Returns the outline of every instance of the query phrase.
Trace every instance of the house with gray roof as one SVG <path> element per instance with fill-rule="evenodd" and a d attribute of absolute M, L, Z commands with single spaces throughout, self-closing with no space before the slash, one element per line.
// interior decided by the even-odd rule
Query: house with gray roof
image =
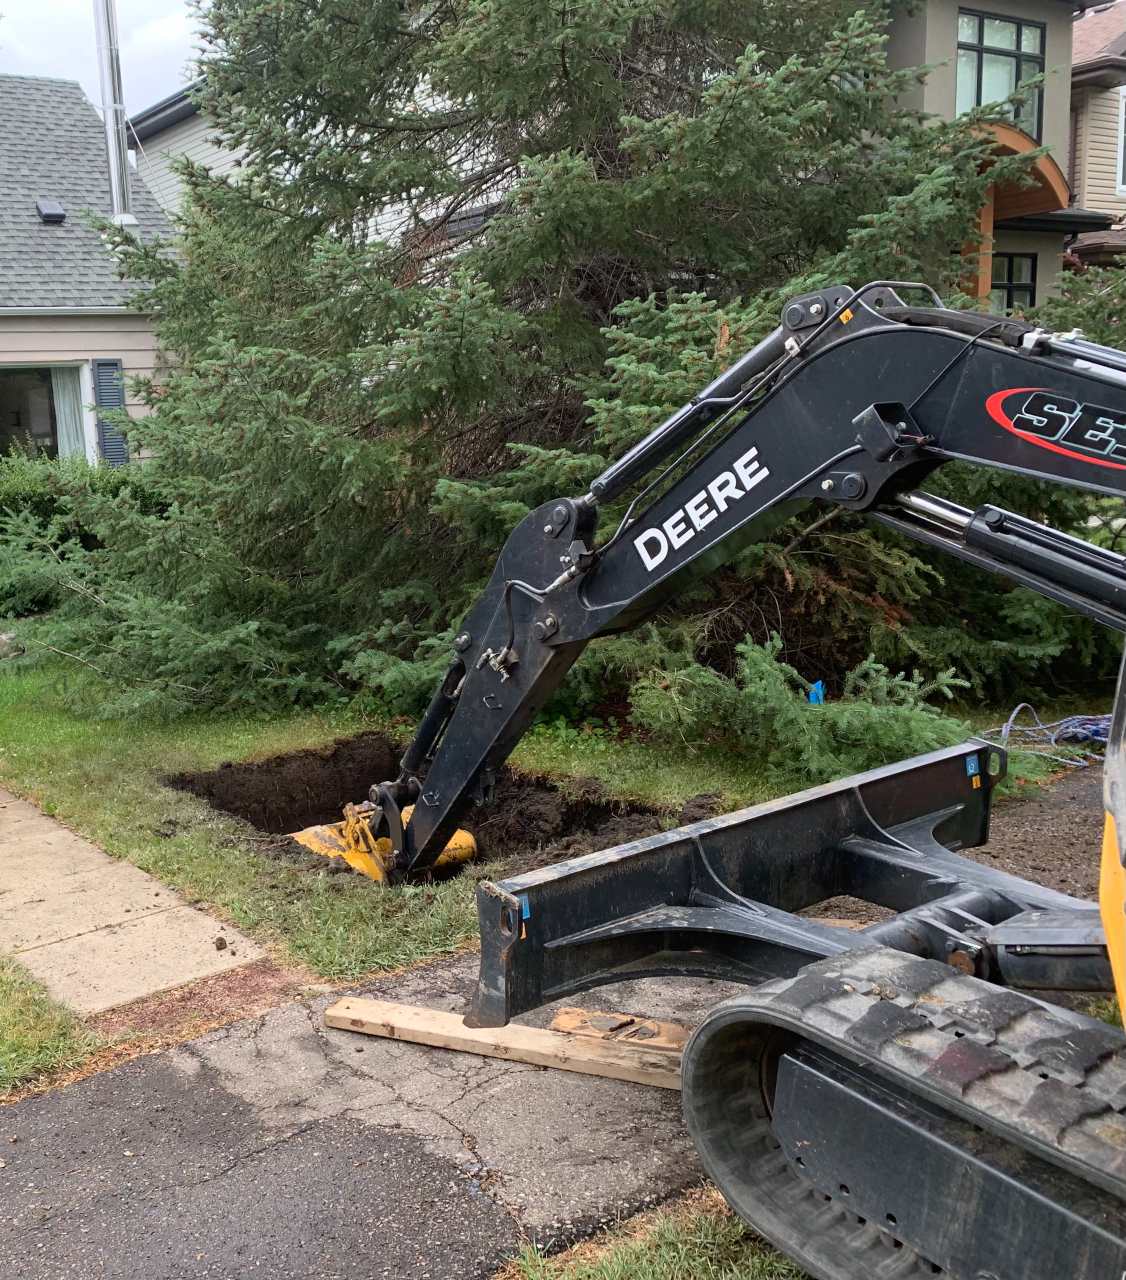
<path fill-rule="evenodd" d="M 136 285 L 120 280 L 114 254 L 88 219 L 112 214 L 109 166 L 101 117 L 74 81 L 0 74 L 0 452 L 29 445 L 55 456 L 80 455 L 116 464 L 127 460 L 126 441 L 101 418 L 100 411 L 126 406 L 135 416 L 144 410 L 129 394 L 129 376 L 152 373 L 156 347 L 151 317 L 135 302 Z M 137 223 L 130 230 L 145 239 L 171 234 L 167 221 L 143 182 L 133 176 L 131 207 Z"/>

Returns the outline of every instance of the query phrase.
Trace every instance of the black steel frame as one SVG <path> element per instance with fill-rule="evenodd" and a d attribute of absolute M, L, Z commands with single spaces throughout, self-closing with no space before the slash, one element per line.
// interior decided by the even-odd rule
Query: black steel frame
<path fill-rule="evenodd" d="M 1014 299 L 1014 290 L 1028 288 L 1031 295 L 1027 305 L 1035 306 L 1038 295 L 1038 270 L 1039 254 L 1035 252 L 1024 252 L 1009 250 L 994 250 L 992 256 L 994 267 L 999 260 L 1006 262 L 1006 279 L 1003 283 L 993 279 L 991 283 L 991 290 L 1002 290 L 1005 295 L 1005 310 L 1010 313 L 1016 305 Z M 1014 260 L 1027 258 L 1031 263 L 1031 279 L 1027 282 L 1013 280 Z"/>
<path fill-rule="evenodd" d="M 495 1027 L 530 1009 L 614 981 L 666 975 L 703 976 L 752 984 L 793 974 L 808 963 L 861 947 L 886 946 L 953 964 L 963 971 L 1010 985 L 1068 989 L 1111 989 L 1097 907 L 964 858 L 957 851 L 987 841 L 992 790 L 1005 772 L 1004 754 L 992 745 L 974 740 L 761 805 L 584 856 L 478 889 L 482 965 L 471 1024 Z M 892 916 L 857 930 L 797 913 L 842 894 L 891 910 Z"/>

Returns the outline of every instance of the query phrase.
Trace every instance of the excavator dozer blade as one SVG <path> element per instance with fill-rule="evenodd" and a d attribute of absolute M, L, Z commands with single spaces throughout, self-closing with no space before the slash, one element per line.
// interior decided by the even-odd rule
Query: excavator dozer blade
<path fill-rule="evenodd" d="M 389 882 L 391 870 L 391 842 L 385 837 L 375 837 L 369 820 L 375 811 L 371 804 L 356 805 L 350 804 L 345 807 L 343 820 L 337 823 L 317 825 L 292 834 L 290 838 L 312 853 L 329 858 L 341 859 L 357 871 L 380 883 Z M 477 844 L 471 833 L 458 829 L 433 865 L 437 868 L 444 868 L 468 861 L 477 854 Z M 408 820 L 414 808 L 409 806 L 403 810 L 403 820 Z"/>

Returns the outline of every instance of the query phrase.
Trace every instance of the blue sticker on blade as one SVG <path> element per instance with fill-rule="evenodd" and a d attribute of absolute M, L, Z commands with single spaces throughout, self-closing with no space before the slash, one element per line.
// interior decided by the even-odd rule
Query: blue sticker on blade
<path fill-rule="evenodd" d="M 521 919 L 526 920 L 530 918 L 531 913 L 529 900 L 527 894 L 520 894 L 519 899 L 521 906 Z"/>
<path fill-rule="evenodd" d="M 977 755 L 966 757 L 966 775 L 972 778 L 980 774 L 980 761 Z"/>

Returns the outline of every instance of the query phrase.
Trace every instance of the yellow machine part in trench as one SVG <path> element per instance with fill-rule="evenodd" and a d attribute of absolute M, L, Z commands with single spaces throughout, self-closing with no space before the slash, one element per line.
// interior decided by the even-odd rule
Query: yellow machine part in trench
<path fill-rule="evenodd" d="M 337 823 L 314 826 L 292 834 L 291 839 L 310 851 L 325 857 L 343 860 L 356 870 L 379 883 L 386 883 L 391 877 L 391 841 L 385 836 L 376 837 L 371 826 L 371 820 L 376 811 L 375 806 L 369 803 L 345 805 L 343 821 Z M 439 869 L 466 862 L 476 856 L 477 846 L 474 837 L 467 831 L 458 829 L 434 864 Z M 402 813 L 404 822 L 409 821 L 414 806 L 407 806 Z"/>

